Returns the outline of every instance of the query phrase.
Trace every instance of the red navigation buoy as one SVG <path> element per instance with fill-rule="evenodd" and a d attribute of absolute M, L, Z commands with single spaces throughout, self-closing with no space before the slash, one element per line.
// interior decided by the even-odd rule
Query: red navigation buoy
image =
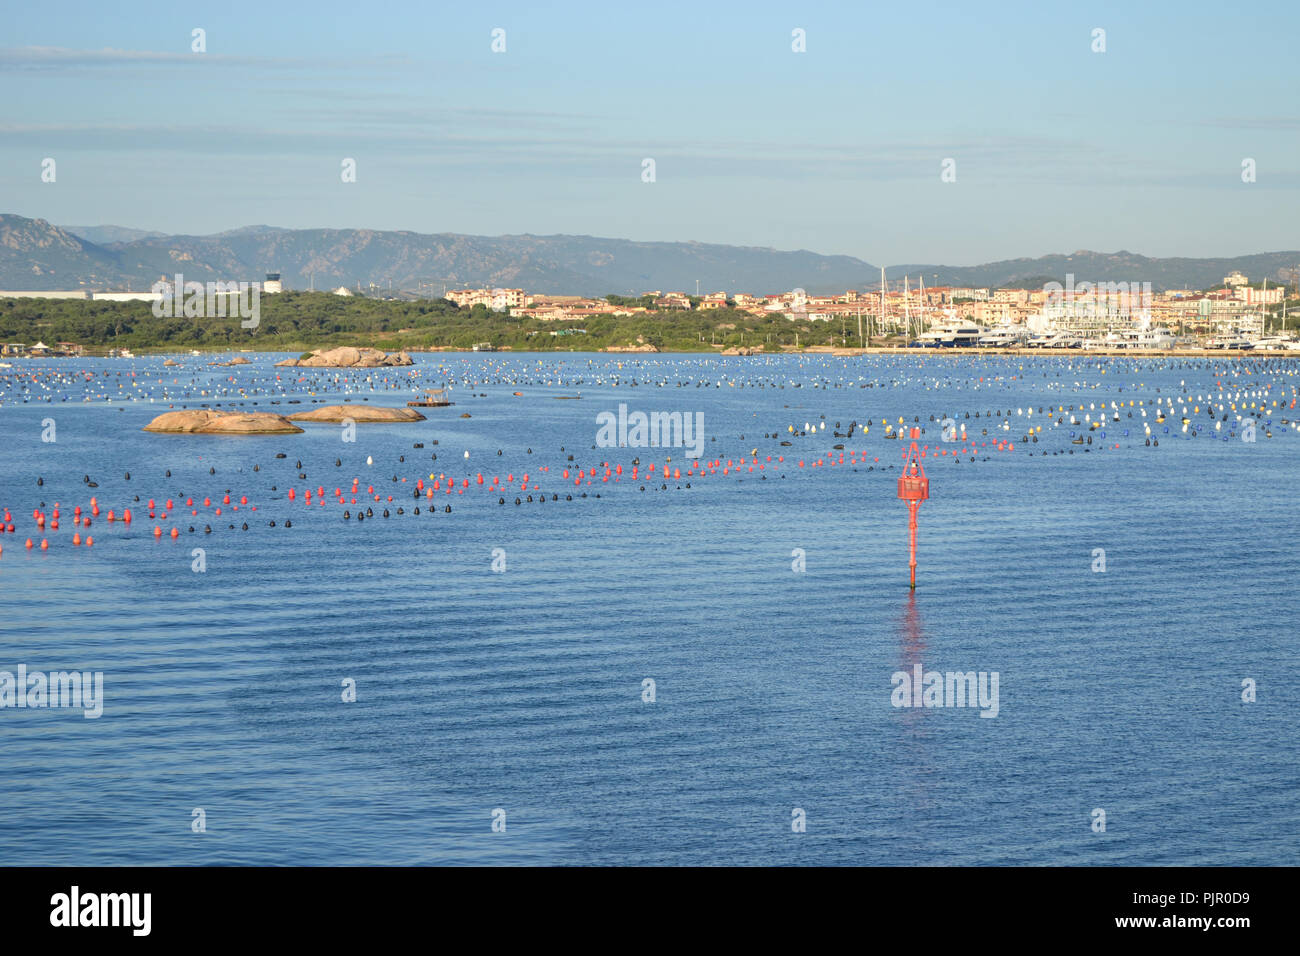
<path fill-rule="evenodd" d="M 898 478 L 898 498 L 907 502 L 909 510 L 909 522 L 910 556 L 909 561 L 911 589 L 915 589 L 916 557 L 917 516 L 920 503 L 928 499 L 928 479 L 920 462 L 921 455 L 917 442 L 921 431 L 914 427 L 911 431 L 912 444 L 908 452 L 902 475 Z"/>

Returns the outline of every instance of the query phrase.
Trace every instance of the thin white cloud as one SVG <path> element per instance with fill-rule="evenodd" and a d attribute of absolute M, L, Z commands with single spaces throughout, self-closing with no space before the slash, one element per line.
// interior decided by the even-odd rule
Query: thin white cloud
<path fill-rule="evenodd" d="M 360 65 L 379 66 L 395 66 L 405 64 L 405 56 L 384 55 L 341 61 L 326 58 L 314 59 L 165 51 L 130 50 L 107 47 L 97 50 L 88 50 L 46 46 L 0 48 L 0 71 L 70 71 L 132 67 L 179 66 L 187 67 L 218 66 L 252 66 L 270 69 L 299 68 L 324 69 L 351 69 Z"/>
<path fill-rule="evenodd" d="M 1214 128 L 1289 132 L 1300 131 L 1300 118 L 1288 116 L 1273 116 L 1271 117 L 1222 117 L 1205 120 L 1200 125 Z"/>

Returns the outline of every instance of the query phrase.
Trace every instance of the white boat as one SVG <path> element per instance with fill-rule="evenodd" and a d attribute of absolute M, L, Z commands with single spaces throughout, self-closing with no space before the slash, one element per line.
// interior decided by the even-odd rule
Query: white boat
<path fill-rule="evenodd" d="M 922 347 L 971 347 L 976 345 L 985 333 L 984 329 L 972 323 L 963 321 L 943 321 L 936 323 L 932 329 L 917 336 L 913 344 Z"/>
<path fill-rule="evenodd" d="M 1176 343 L 1176 338 L 1170 330 L 1158 326 L 1139 329 L 1123 329 L 1110 332 L 1102 339 L 1096 341 L 1096 346 L 1089 342 L 1090 347 L 1149 349 L 1172 349 Z"/>
<path fill-rule="evenodd" d="M 1135 346 L 1139 348 L 1164 349 L 1174 348 L 1177 338 L 1171 330 L 1157 326 L 1138 330 L 1136 338 Z"/>
<path fill-rule="evenodd" d="M 1300 349 L 1300 343 L 1288 336 L 1280 334 L 1275 334 L 1256 339 L 1253 344 L 1254 349 L 1269 350 L 1291 350 Z"/>
<path fill-rule="evenodd" d="M 1239 331 L 1210 338 L 1206 343 L 1206 348 L 1213 349 L 1224 349 L 1249 350 L 1254 347 L 1254 343 Z"/>
<path fill-rule="evenodd" d="M 1011 326 L 1000 326 L 989 330 L 979 337 L 977 344 L 982 347 L 1016 347 L 1027 342 L 1030 334 L 1023 327 Z"/>
<path fill-rule="evenodd" d="M 1064 331 L 1037 333 L 1026 343 L 1029 347 L 1040 348 L 1080 348 L 1083 343 L 1082 339 L 1071 333 Z"/>

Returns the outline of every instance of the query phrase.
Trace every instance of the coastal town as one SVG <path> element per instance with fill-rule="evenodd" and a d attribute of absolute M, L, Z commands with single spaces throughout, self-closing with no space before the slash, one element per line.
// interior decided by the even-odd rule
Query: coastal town
<path fill-rule="evenodd" d="M 1074 283 L 1073 277 L 1039 288 L 924 287 L 923 279 L 880 284 L 873 290 L 850 290 L 838 295 L 812 295 L 801 289 L 766 295 L 722 291 L 693 296 L 681 291 L 647 291 L 636 297 L 609 296 L 605 299 L 531 294 L 522 289 L 455 289 L 444 296 L 461 307 L 481 307 L 515 316 L 558 322 L 579 322 L 598 315 L 627 316 L 654 312 L 732 310 L 758 316 L 783 315 L 789 319 L 852 325 L 857 339 L 901 337 L 904 347 L 976 346 L 1045 347 L 1131 346 L 1172 347 L 1178 344 L 1215 348 L 1283 348 L 1290 340 L 1283 334 L 1267 335 L 1275 320 L 1284 330 L 1287 289 L 1281 284 L 1253 283 L 1239 271 L 1224 277 L 1222 287 L 1209 290 L 1175 289 L 1153 292 L 1149 282 Z M 1269 309 L 1282 311 L 1274 321 Z"/>
<path fill-rule="evenodd" d="M 824 322 L 833 332 L 802 343 L 796 331 L 792 348 L 928 348 L 961 347 L 1015 349 L 1208 349 L 1300 351 L 1300 339 L 1288 327 L 1288 306 L 1292 306 L 1291 326 L 1300 294 L 1294 273 L 1290 284 L 1266 279 L 1256 281 L 1236 270 L 1211 289 L 1152 289 L 1150 282 L 1076 282 L 1073 275 L 1035 287 L 990 287 L 925 286 L 923 278 L 906 276 L 838 294 L 812 294 L 798 288 L 783 293 L 646 291 L 638 295 L 594 297 L 531 292 L 521 288 L 447 288 L 442 293 L 339 286 L 330 295 L 399 303 L 435 299 L 473 314 L 532 321 L 549 327 L 549 337 L 585 336 L 587 323 L 597 319 L 665 319 L 675 315 L 716 316 L 719 329 L 729 329 L 728 317 L 784 318 L 808 330 Z M 175 289 L 164 278 L 150 291 L 0 291 L 0 300 L 53 299 L 122 303 L 172 301 Z M 79 356 L 85 346 L 70 341 L 0 344 L 3 357 Z M 280 273 L 267 273 L 265 281 L 253 283 L 260 295 L 275 295 L 286 291 Z M 606 350 L 655 351 L 656 347 L 642 342 Z M 496 347 L 485 341 L 473 349 L 492 352 Z M 728 355 L 752 350 L 733 346 Z"/>

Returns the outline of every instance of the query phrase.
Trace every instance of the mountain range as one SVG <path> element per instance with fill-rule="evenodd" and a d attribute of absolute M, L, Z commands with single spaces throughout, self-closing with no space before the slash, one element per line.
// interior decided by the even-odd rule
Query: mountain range
<path fill-rule="evenodd" d="M 206 236 L 170 235 L 116 226 L 55 226 L 44 220 L 0 213 L 0 289 L 12 291 L 88 290 L 148 290 L 157 279 L 177 273 L 198 281 L 262 279 L 268 272 L 280 272 L 286 288 L 322 290 L 345 286 L 442 293 L 444 287 L 512 287 L 543 294 L 638 294 L 650 290 L 695 292 L 739 291 L 763 294 L 803 288 L 813 295 L 879 287 L 880 268 L 855 257 L 694 242 L 650 242 L 571 235 L 482 236 L 359 229 L 288 229 L 258 225 Z M 1226 258 L 1152 258 L 1129 252 L 1101 253 L 1085 250 L 960 267 L 922 263 L 887 267 L 889 281 L 920 277 L 929 285 L 995 287 L 1023 283 L 1032 287 L 1073 274 L 1076 280 L 1151 282 L 1154 289 L 1215 287 L 1233 270 L 1253 279 L 1290 280 L 1290 271 L 1300 265 L 1300 251 L 1274 252 Z"/>

